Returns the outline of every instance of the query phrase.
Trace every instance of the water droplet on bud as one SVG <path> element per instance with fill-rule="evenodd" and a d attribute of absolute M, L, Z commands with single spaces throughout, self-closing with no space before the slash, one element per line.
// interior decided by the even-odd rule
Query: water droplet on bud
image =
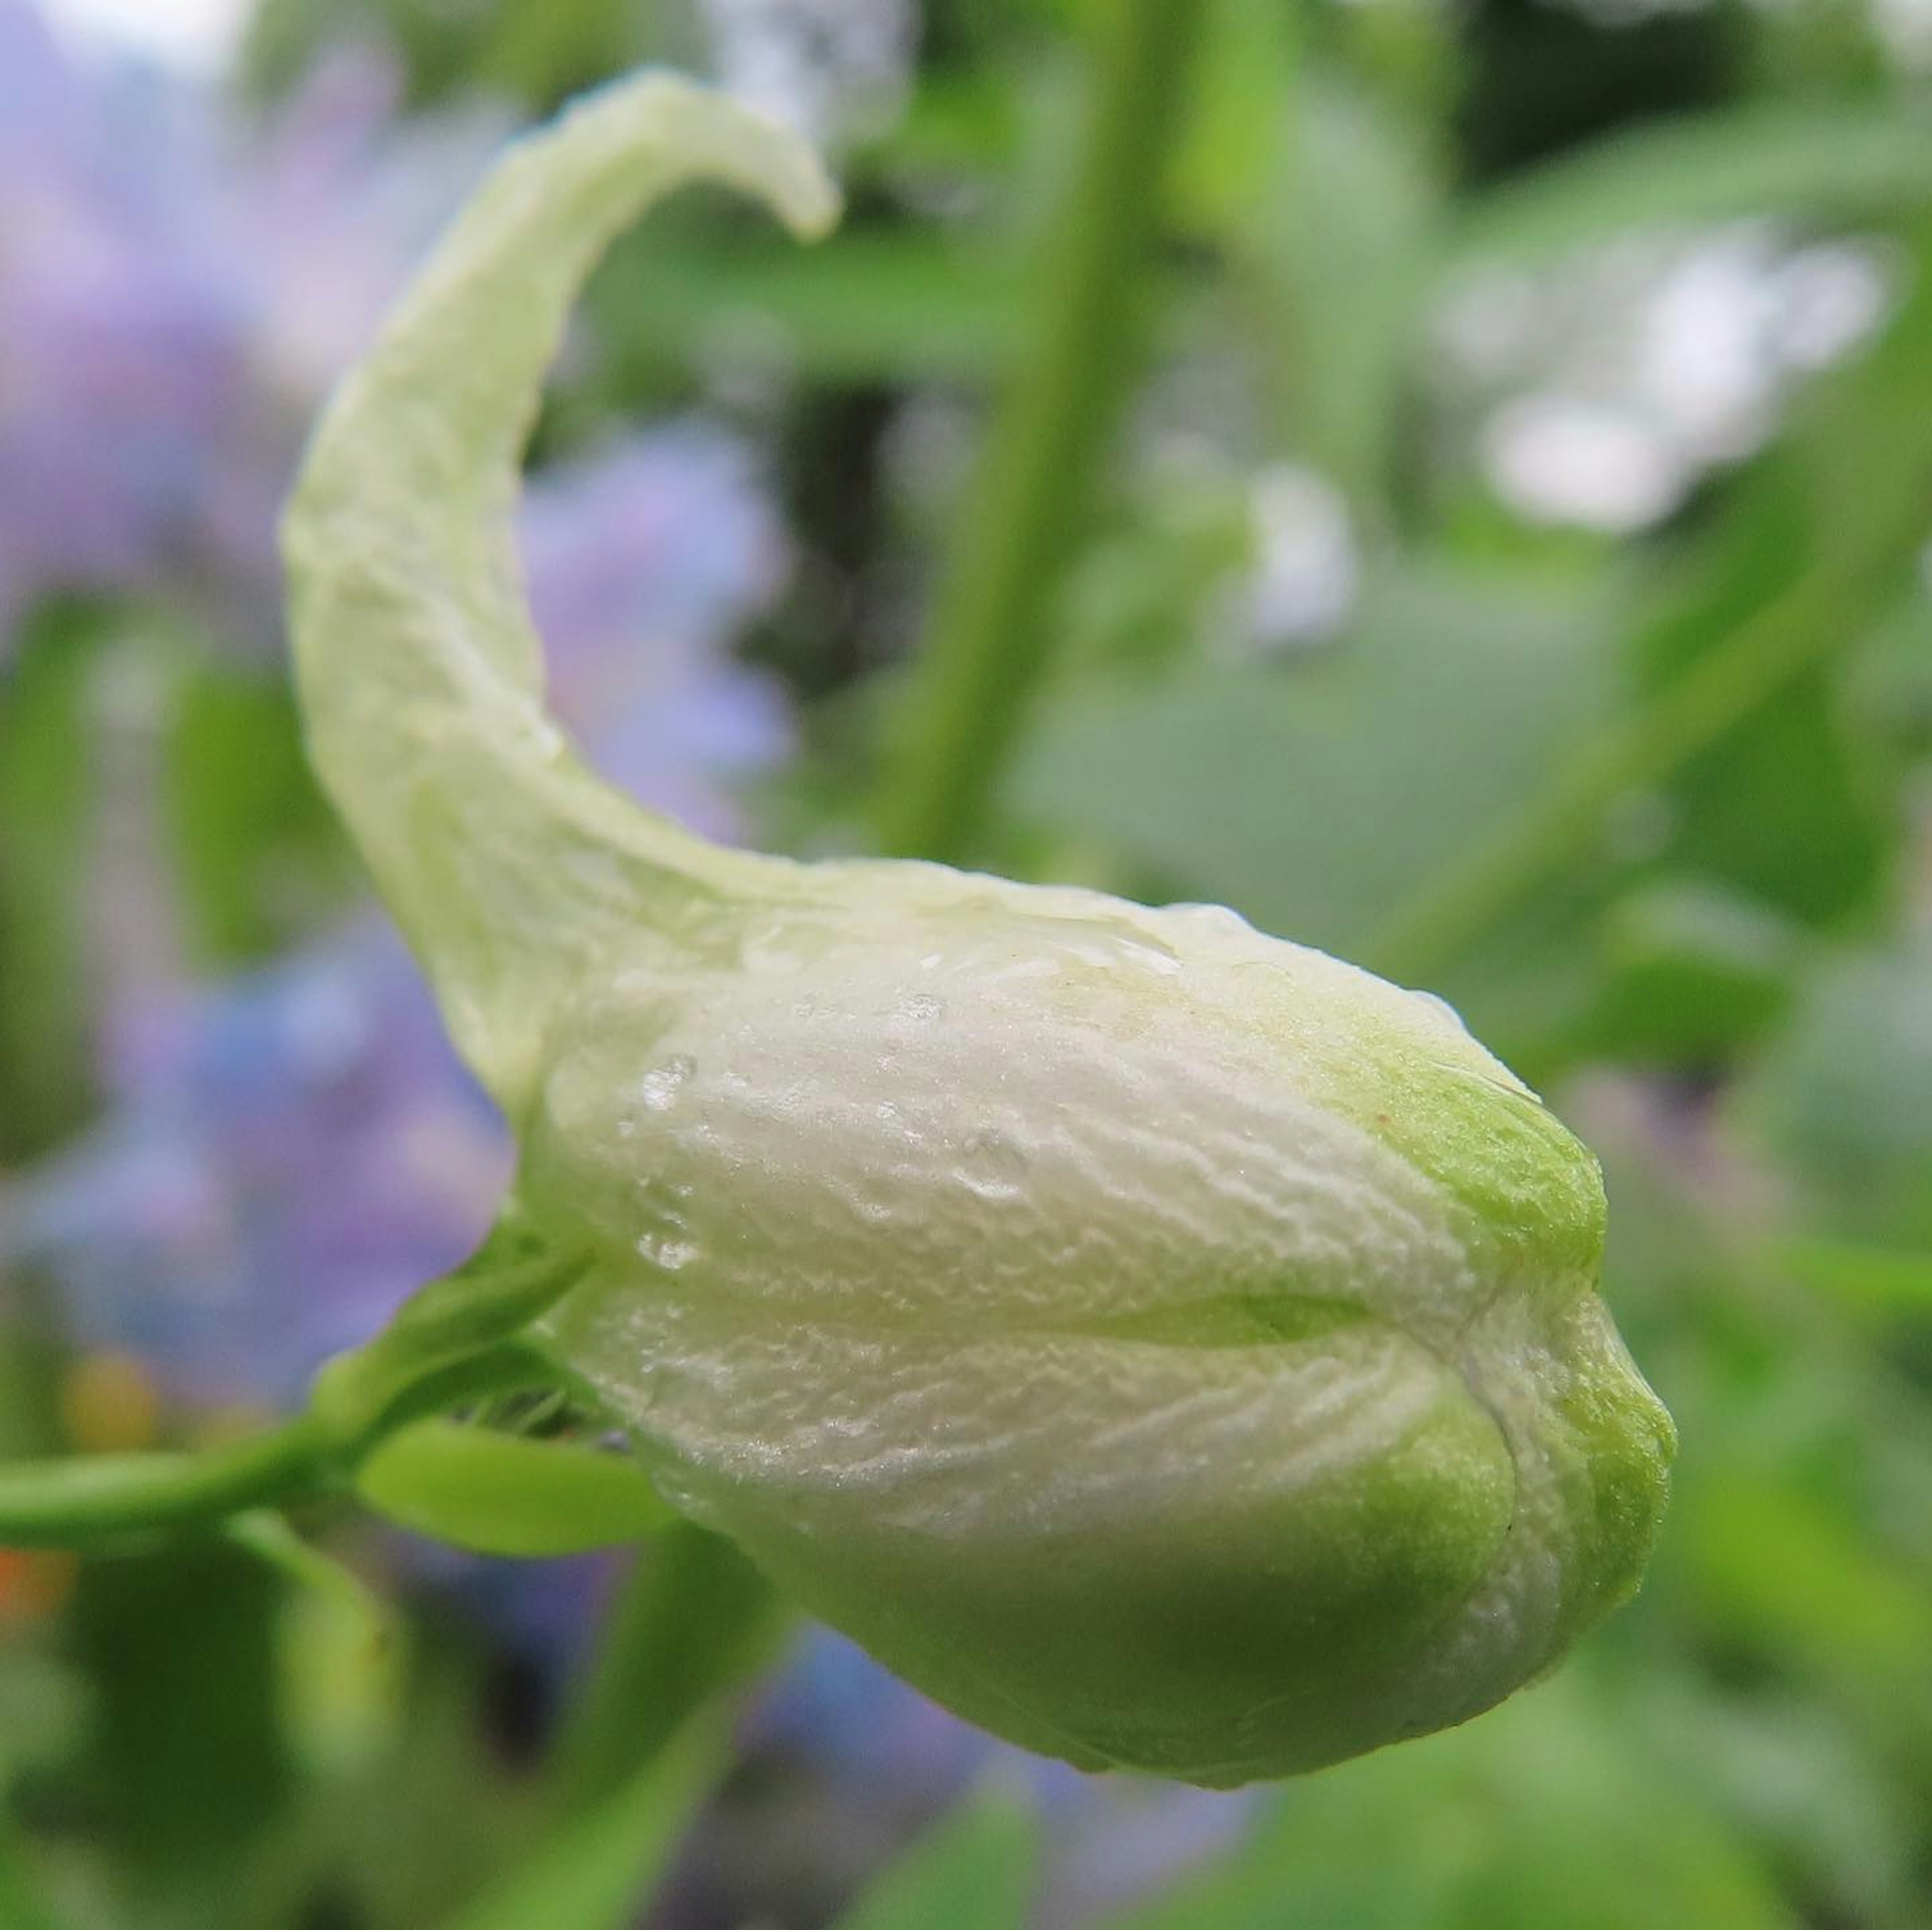
<path fill-rule="evenodd" d="M 645 1074 L 640 1083 L 640 1096 L 645 1107 L 659 1113 L 669 1110 L 696 1069 L 694 1060 L 688 1054 L 676 1054 Z"/>

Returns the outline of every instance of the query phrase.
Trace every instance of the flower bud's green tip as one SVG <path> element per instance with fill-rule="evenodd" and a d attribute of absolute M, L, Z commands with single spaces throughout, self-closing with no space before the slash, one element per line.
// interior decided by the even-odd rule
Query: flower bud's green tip
<path fill-rule="evenodd" d="M 542 1316 L 538 1341 L 632 1427 L 656 1493 L 739 1542 L 795 1596 L 938 1698 L 1004 1736 L 1072 1761 L 1227 1784 L 1307 1769 L 1473 1716 L 1541 1671 L 1637 1583 L 1663 1507 L 1673 1434 L 1595 1297 L 1604 1201 L 1591 1157 L 1443 1006 L 1203 907 L 1158 910 L 908 864 L 800 866 L 718 851 L 642 811 L 583 770 L 542 708 L 540 652 L 515 586 L 515 466 L 544 361 L 599 247 L 655 193 L 700 175 L 758 192 L 802 230 L 830 219 L 831 189 L 795 139 L 719 97 L 658 75 L 604 91 L 511 153 L 447 238 L 320 429 L 285 530 L 302 694 L 317 765 L 430 972 L 458 1043 L 522 1132 L 519 1192 L 538 1243 L 571 1254 L 574 1285 Z"/>

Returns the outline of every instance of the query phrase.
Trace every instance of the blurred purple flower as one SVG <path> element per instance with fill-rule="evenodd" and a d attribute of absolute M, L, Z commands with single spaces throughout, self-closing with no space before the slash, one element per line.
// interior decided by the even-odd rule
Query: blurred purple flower
<path fill-rule="evenodd" d="M 776 685 L 722 657 L 716 640 L 738 628 L 777 592 L 784 568 L 784 538 L 744 448 L 716 429 L 693 421 L 625 439 L 598 455 L 548 471 L 530 485 L 520 532 L 532 608 L 546 643 L 554 704 L 606 776 L 693 829 L 719 837 L 734 835 L 735 817 L 720 781 L 744 777 L 776 763 L 790 742 L 785 709 Z"/>
<path fill-rule="evenodd" d="M 66 56 L 28 0 L 0 0 L 0 652 L 9 610 L 55 587 L 114 589 L 172 601 L 198 585 L 216 591 L 231 627 L 274 634 L 274 519 L 316 396 L 362 344 L 388 295 L 502 130 L 494 117 L 450 117 L 398 131 L 393 69 L 365 52 L 326 65 L 274 120 L 242 128 L 185 84 L 130 67 L 86 70 Z M 31 1182 L 0 1246 L 29 1248 L 66 1284 L 82 1339 L 135 1348 L 191 1398 L 286 1400 L 327 1351 L 368 1335 L 401 1295 L 448 1268 L 481 1233 L 508 1171 L 503 1137 L 448 1051 L 434 1007 L 398 943 L 370 920 L 269 969 L 197 990 L 170 973 L 171 892 L 146 877 L 97 879 L 116 906 L 156 928 L 128 937 L 127 916 L 106 921 L 106 1116 L 94 1133 Z M 550 649 L 557 705 L 608 776 L 698 829 L 729 836 L 734 828 L 725 781 L 771 763 L 788 741 L 776 690 L 723 655 L 719 641 L 774 592 L 784 567 L 782 538 L 743 448 L 696 421 L 626 438 L 533 480 L 521 532 L 533 601 Z"/>
<path fill-rule="evenodd" d="M 393 934 L 371 921 L 296 959 L 148 1011 L 121 1051 L 117 1101 L 97 1131 L 45 1169 L 28 1189 L 13 1238 L 57 1274 L 80 1344 L 136 1351 L 181 1397 L 204 1401 L 290 1402 L 327 1354 L 368 1336 L 406 1293 L 455 1264 L 482 1235 L 508 1175 L 509 1148 L 499 1122 L 453 1058 L 426 989 Z"/>
<path fill-rule="evenodd" d="M 368 51 L 349 52 L 318 71 L 287 112 L 244 126 L 191 84 L 128 61 L 81 64 L 65 52 L 30 0 L 0 0 L 0 647 L 10 619 L 48 591 L 200 587 L 228 630 L 258 638 L 272 634 L 273 518 L 314 402 L 349 357 L 502 126 L 494 117 L 397 132 L 393 70 Z"/>
<path fill-rule="evenodd" d="M 66 1284 L 82 1341 L 134 1348 L 192 1398 L 288 1400 L 326 1353 L 366 1336 L 404 1293 L 450 1267 L 482 1234 L 509 1168 L 504 1135 L 451 1053 L 432 1000 L 396 938 L 372 919 L 267 969 L 192 993 L 124 970 L 103 973 L 116 989 L 104 1075 L 112 1101 L 102 1125 L 31 1186 L 20 1235 Z M 776 586 L 783 551 L 742 450 L 717 432 L 691 424 L 553 472 L 532 493 L 524 532 L 529 576 L 554 667 L 556 700 L 608 775 L 700 829 L 728 835 L 735 827 L 723 778 L 770 763 L 786 742 L 780 700 L 766 682 L 723 658 L 717 642 Z"/>

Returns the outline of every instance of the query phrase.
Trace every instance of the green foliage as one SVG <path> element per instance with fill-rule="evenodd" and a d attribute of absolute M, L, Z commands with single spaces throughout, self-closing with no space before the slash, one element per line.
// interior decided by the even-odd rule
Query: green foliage
<path fill-rule="evenodd" d="M 1916 1929 L 1928 1919 L 1932 1707 L 1932 959 L 1924 943 L 1932 652 L 1919 555 L 1932 480 L 1932 195 L 1923 77 L 1884 53 L 1872 9 L 1728 4 L 1606 27 L 1583 7 L 1289 7 L 1221 0 L 1204 10 L 1190 106 L 1143 204 L 1126 359 L 1061 364 L 1115 385 L 1112 440 L 1091 439 L 1021 521 L 1046 561 L 1013 637 L 1018 689 L 993 731 L 982 692 L 946 727 L 983 757 L 958 838 L 1011 869 L 1180 900 L 1224 899 L 1263 927 L 1330 948 L 1447 995 L 1601 1154 L 1612 1203 L 1606 1293 L 1684 1434 L 1676 1499 L 1646 1592 L 1556 1680 L 1477 1722 L 1282 1788 L 1232 1853 L 1109 1919 L 1109 1930 Z M 729 1773 L 730 1698 L 774 1655 L 785 1611 L 730 1545 L 684 1525 L 652 1533 L 593 1665 L 508 1740 L 498 1632 L 348 1506 L 345 1442 L 395 1437 L 362 1470 L 400 1521 L 529 1554 L 644 1530 L 662 1518 L 650 1491 L 580 1444 L 500 1432 L 488 1403 L 548 1371 L 520 1338 L 579 1275 L 582 1257 L 514 1229 L 350 1363 L 331 1369 L 320 1403 L 334 1416 L 286 1465 L 199 1443 L 254 1424 L 165 1404 L 153 1455 L 94 1455 L 71 1478 L 116 1533 L 82 1572 L 0 1553 L 0 1923 L 26 1930 L 621 1929 L 707 1804 L 741 1853 L 741 1916 L 792 1928 L 826 1869 L 884 1865 L 841 1930 L 1017 1926 L 1064 1812 L 970 1798 L 895 1859 L 904 1808 L 874 1788 L 859 1822 L 830 1775 L 788 1832 L 765 1758 Z M 782 778 L 785 835 L 802 852 L 844 849 L 870 817 L 882 748 L 917 739 L 895 706 L 934 701 L 917 676 L 860 686 L 926 635 L 930 587 L 987 526 L 958 483 L 1029 362 L 1070 169 L 1087 42 L 1108 8 L 930 0 L 904 112 L 836 136 L 854 213 L 824 247 L 804 251 L 698 197 L 618 252 L 592 286 L 542 454 L 593 448 L 626 416 L 674 406 L 728 417 L 760 453 L 788 451 L 799 567 L 775 619 L 807 749 Z M 299 762 L 291 694 L 274 674 L 217 667 L 177 586 L 42 605 L 0 639 L 0 1430 L 10 1457 L 68 1444 L 71 1365 L 56 1284 L 8 1247 L 40 1163 L 98 1117 L 118 824 L 145 835 L 140 889 L 195 972 L 248 964 L 322 928 L 344 901 L 338 839 Z M 1880 327 L 1840 367 L 1799 379 L 1682 508 L 1627 540 L 1537 527 L 1492 497 L 1472 411 L 1436 349 L 1445 304 L 1518 298 L 1723 222 L 1866 248 L 1888 290 Z M 257 10 L 247 79 L 259 103 L 298 89 L 323 49 L 351 33 L 392 36 L 417 103 L 479 89 L 535 109 L 639 59 L 709 58 L 699 8 L 268 0 Z M 1232 617 L 1259 556 L 1249 524 L 1255 479 L 1279 464 L 1313 472 L 1346 500 L 1360 594 L 1320 635 L 1257 646 Z M 223 1534 L 131 1545 L 115 1509 L 282 1496 Z M 1063 384 L 1040 385 L 1029 412 L 1050 413 Z"/>
<path fill-rule="evenodd" d="M 1568 1681 L 1525 1695 L 1486 1723 L 1353 1764 L 1317 1782 L 1291 1786 L 1272 1799 L 1250 1843 L 1221 1867 L 1158 1902 L 1109 1920 L 1108 1930 L 1263 1930 L 1303 1921 L 1331 1930 L 1402 1930 L 1424 1924 L 1447 1930 L 1538 1930 L 1557 1922 L 1582 1930 L 1646 1930 L 1662 1923 L 1695 1923 L 1713 1930 L 1794 1930 L 1798 1921 L 1745 1847 L 1687 1780 L 1661 1777 L 1641 1740 L 1600 1692 Z"/>
<path fill-rule="evenodd" d="M 1830 227 L 1888 220 L 1932 198 L 1932 156 L 1918 106 L 1904 100 L 1892 109 L 1874 103 L 1759 103 L 1627 129 L 1510 180 L 1476 198 L 1450 229 L 1450 265 L 1463 268 L 1493 261 L 1523 265 L 1642 229 L 1772 216 Z"/>
<path fill-rule="evenodd" d="M 339 835 L 301 753 L 300 727 L 290 691 L 279 679 L 242 676 L 202 664 L 182 667 L 173 679 L 164 793 L 183 922 L 197 958 L 214 967 L 248 964 L 272 954 L 340 898 L 346 883 Z"/>
<path fill-rule="evenodd" d="M 1238 906 L 1257 923 L 1346 957 L 1362 955 L 1394 909 L 1412 901 L 1460 852 L 1510 822 L 1522 800 L 1561 772 L 1590 727 L 1609 712 L 1616 693 L 1609 621 L 1587 585 L 1521 585 L 1441 559 L 1420 559 L 1379 579 L 1344 640 L 1284 661 L 1184 664 L 1160 682 L 1069 694 L 1040 720 L 1013 783 L 1017 808 L 1120 852 L 1159 889 L 1185 883 L 1191 895 Z M 1376 755 L 1376 743 L 1404 746 L 1400 758 Z"/>
<path fill-rule="evenodd" d="M 1010 1930 L 1023 1923 L 1040 1848 L 1038 1821 L 1024 1804 L 994 1791 L 968 1797 L 918 1839 L 838 1919 L 836 1930 Z"/>
<path fill-rule="evenodd" d="M 447 1930 L 549 1930 L 566 1923 L 574 1930 L 623 1930 L 664 1870 L 682 1835 L 722 1773 L 726 1755 L 724 1725 L 713 1716 L 695 1723 L 596 1806 L 557 1830 L 498 1884 L 451 1920 Z"/>

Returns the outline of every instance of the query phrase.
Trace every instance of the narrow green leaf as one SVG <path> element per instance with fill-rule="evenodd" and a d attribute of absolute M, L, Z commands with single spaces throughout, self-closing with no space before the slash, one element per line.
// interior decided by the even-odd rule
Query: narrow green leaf
<path fill-rule="evenodd" d="M 1636 229 L 1777 214 L 1826 222 L 1855 222 L 1922 202 L 1932 192 L 1932 130 L 1922 115 L 1904 109 L 1888 115 L 1868 101 L 1820 106 L 1784 104 L 1742 107 L 1624 131 L 1526 174 L 1478 199 L 1453 234 L 1447 263 L 1452 272 L 1499 260 L 1520 263 L 1545 259 Z"/>
<path fill-rule="evenodd" d="M 886 1868 L 838 1921 L 837 1930 L 1015 1930 L 1022 1923 L 1039 1857 L 1040 1840 L 1038 1820 L 1030 1807 L 1003 1792 L 988 1790 L 958 1805 Z"/>
<path fill-rule="evenodd" d="M 658 1880 L 683 1833 L 721 1774 L 727 1758 L 728 1722 L 716 1714 L 687 1728 L 669 1746 L 601 1803 L 561 1827 L 505 1879 L 454 1919 L 448 1930 L 617 1930 L 634 1922 L 640 1900 Z"/>
<path fill-rule="evenodd" d="M 1779 1257 L 1784 1266 L 1804 1284 L 1844 1301 L 1882 1310 L 1924 1314 L 1932 1314 L 1932 1253 L 1832 1241 L 1806 1241 L 1784 1248 Z"/>
<path fill-rule="evenodd" d="M 554 1804 L 561 1815 L 589 1815 L 656 1759 L 697 1710 L 741 1683 L 770 1659 L 787 1620 L 770 1585 L 734 1544 L 686 1521 L 668 1527 L 641 1556 L 607 1623 L 602 1651 L 580 1688 L 554 1753 Z"/>

